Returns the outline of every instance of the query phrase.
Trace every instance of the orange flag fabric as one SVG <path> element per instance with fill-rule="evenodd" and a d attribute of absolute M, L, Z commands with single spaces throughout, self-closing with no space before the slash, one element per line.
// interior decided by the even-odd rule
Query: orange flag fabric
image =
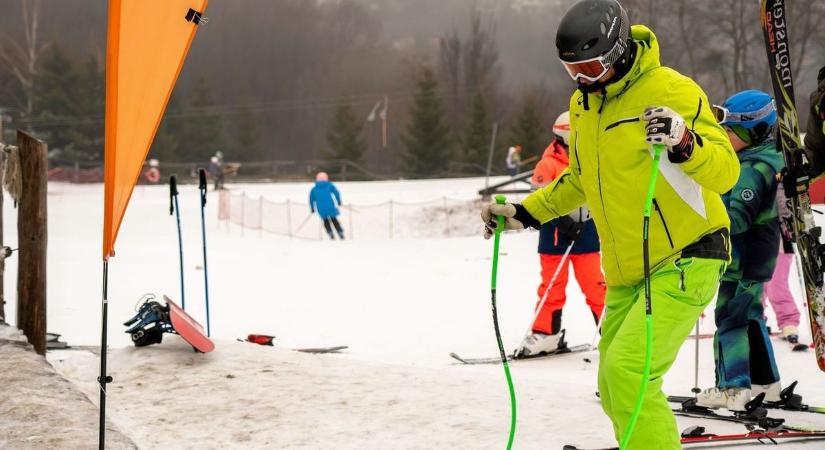
<path fill-rule="evenodd" d="M 206 6 L 208 0 L 109 0 L 106 66 L 106 98 L 105 131 L 103 259 L 107 260 L 114 255 L 114 244 L 133 190 L 173 89 Z"/>

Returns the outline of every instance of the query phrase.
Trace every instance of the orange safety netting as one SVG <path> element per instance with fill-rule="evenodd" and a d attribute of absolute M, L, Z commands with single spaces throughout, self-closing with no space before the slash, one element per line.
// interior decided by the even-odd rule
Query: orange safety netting
<path fill-rule="evenodd" d="M 197 28 L 196 23 L 207 6 L 207 0 L 109 0 L 106 72 L 106 106 L 105 139 L 103 256 L 105 261 L 114 254 L 114 244 L 128 203 L 174 86 Z"/>

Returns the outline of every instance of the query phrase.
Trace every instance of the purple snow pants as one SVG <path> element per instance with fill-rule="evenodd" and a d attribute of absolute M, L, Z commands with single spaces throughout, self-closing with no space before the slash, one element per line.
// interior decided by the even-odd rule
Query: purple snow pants
<path fill-rule="evenodd" d="M 789 288 L 789 276 L 790 268 L 793 262 L 794 253 L 784 253 L 780 247 L 773 278 L 765 284 L 764 294 L 762 298 L 763 306 L 765 303 L 765 298 L 769 300 L 777 318 L 777 323 L 780 330 L 786 326 L 799 326 L 800 314 L 797 306 Z"/>

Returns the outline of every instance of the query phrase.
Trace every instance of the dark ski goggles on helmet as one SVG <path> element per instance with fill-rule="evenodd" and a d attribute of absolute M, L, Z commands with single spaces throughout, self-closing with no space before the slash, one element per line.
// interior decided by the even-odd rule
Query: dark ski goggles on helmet
<path fill-rule="evenodd" d="M 740 123 L 748 123 L 766 118 L 772 114 L 776 109 L 775 101 L 772 100 L 757 111 L 749 112 L 732 112 L 723 106 L 715 105 L 712 106 L 712 110 L 715 118 L 719 124 Z"/>
<path fill-rule="evenodd" d="M 629 45 L 625 39 L 618 39 L 610 51 L 603 55 L 590 59 L 574 62 L 562 60 L 561 61 L 571 78 L 576 81 L 583 79 L 593 82 L 597 81 L 604 76 L 613 64 L 620 59 Z"/>

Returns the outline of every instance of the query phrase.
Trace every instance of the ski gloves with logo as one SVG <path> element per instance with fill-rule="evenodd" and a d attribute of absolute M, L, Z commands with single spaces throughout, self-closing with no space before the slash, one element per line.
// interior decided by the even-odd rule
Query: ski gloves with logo
<path fill-rule="evenodd" d="M 646 123 L 646 144 L 664 144 L 667 148 L 669 161 L 673 163 L 683 163 L 691 157 L 694 143 L 693 133 L 686 126 L 685 120 L 679 114 L 667 107 L 655 107 L 646 109 L 642 117 Z"/>
<path fill-rule="evenodd" d="M 515 203 L 509 203 L 501 204 L 493 203 L 483 206 L 481 213 L 481 217 L 485 225 L 484 232 L 485 239 L 492 237 L 497 226 L 496 216 L 502 216 L 505 218 L 503 230 L 518 230 L 530 227 L 537 229 L 541 228 L 541 223 L 530 214 L 521 204 Z"/>

